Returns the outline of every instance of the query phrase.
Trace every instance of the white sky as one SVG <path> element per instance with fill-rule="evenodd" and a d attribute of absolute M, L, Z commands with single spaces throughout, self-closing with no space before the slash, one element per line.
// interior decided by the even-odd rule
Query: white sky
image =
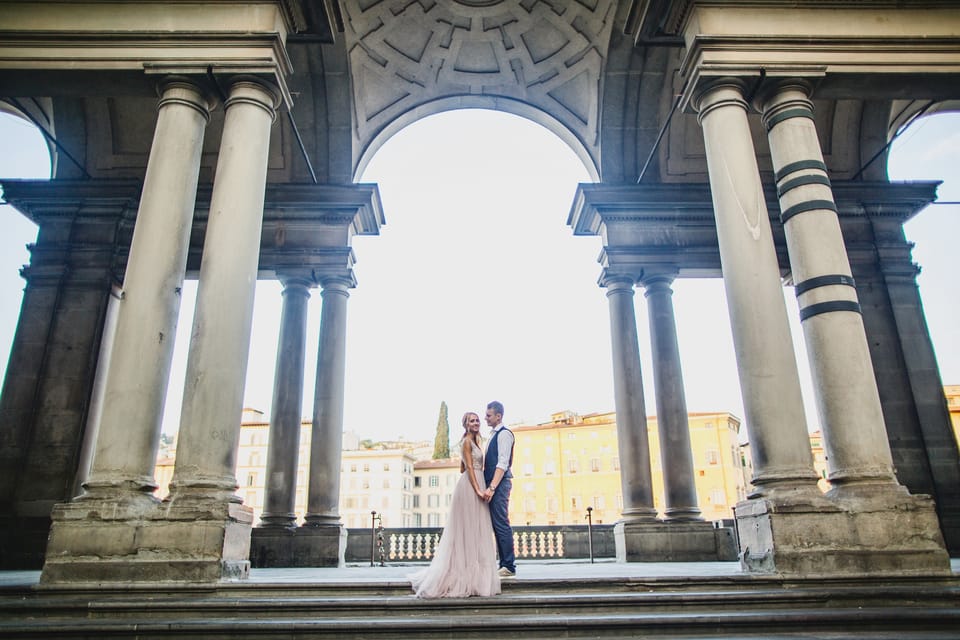
<path fill-rule="evenodd" d="M 392 137 L 373 159 L 362 180 L 379 183 L 387 223 L 379 236 L 354 238 L 358 287 L 352 291 L 348 307 L 346 403 L 344 428 L 373 439 L 432 439 L 441 401 L 448 403 L 452 435 L 456 437 L 462 412 L 482 410 L 490 399 L 505 403 L 507 423 L 544 421 L 555 411 L 602 412 L 614 410 L 607 299 L 598 284 L 600 240 L 595 237 L 575 237 L 565 223 L 576 184 L 589 178 L 576 156 L 549 131 L 516 116 L 472 109 L 436 115 L 413 124 Z M 692 411 L 727 411 L 744 416 L 721 280 L 677 281 L 674 296 L 688 407 Z M 955 281 L 960 265 L 956 244 L 960 233 L 960 205 L 930 207 L 907 226 L 908 237 L 917 243 L 913 258 L 924 268 L 919 284 L 945 384 L 960 384 L 960 332 Z M 895 143 L 890 172 L 894 179 L 944 179 L 940 200 L 960 201 L 960 113 L 922 120 Z M 259 283 L 244 404 L 269 415 L 281 300 L 277 282 Z M 24 248 L 37 231 L 8 205 L 0 208 L 0 359 L 5 363 L 16 324 L 23 283 L 16 270 L 29 260 Z M 0 114 L 0 177 L 46 177 L 49 165 L 37 132 L 13 117 Z M 186 283 L 163 431 L 176 432 L 196 282 Z M 320 304 L 319 291 L 311 298 L 304 415 L 311 415 Z M 636 303 L 648 414 L 655 413 L 645 302 L 638 289 Z M 796 336 L 800 334 L 792 289 L 786 297 Z M 802 379 L 809 380 L 802 348 L 798 347 Z M 808 420 L 814 428 L 816 417 L 808 391 Z"/>

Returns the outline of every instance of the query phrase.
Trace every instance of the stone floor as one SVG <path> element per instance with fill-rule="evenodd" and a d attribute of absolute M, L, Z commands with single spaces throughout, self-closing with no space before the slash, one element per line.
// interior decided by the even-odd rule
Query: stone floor
<path fill-rule="evenodd" d="M 519 561 L 516 581 L 555 580 L 569 578 L 574 580 L 611 578 L 698 577 L 732 576 L 743 573 L 738 562 L 620 563 L 610 560 L 598 561 L 592 564 L 582 560 L 571 561 L 552 560 L 548 561 Z M 338 568 L 301 568 L 251 569 L 249 581 L 255 583 L 343 583 L 376 582 L 389 583 L 404 582 L 408 574 L 423 564 L 389 564 L 385 566 L 372 566 L 361 564 L 352 564 Z M 0 586 L 29 586 L 39 583 L 40 571 L 0 571 Z M 954 574 L 960 576 L 960 558 L 952 558 L 951 563 Z"/>

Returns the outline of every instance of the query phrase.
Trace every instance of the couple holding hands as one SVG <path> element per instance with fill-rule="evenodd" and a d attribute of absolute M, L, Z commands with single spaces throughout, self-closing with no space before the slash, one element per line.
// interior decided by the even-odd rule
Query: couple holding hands
<path fill-rule="evenodd" d="M 479 416 L 471 411 L 463 415 L 464 434 L 459 444 L 461 456 L 461 476 L 454 490 L 448 520 L 429 566 L 409 576 L 416 595 L 421 598 L 492 596 L 501 592 L 500 579 L 513 577 L 516 571 L 513 537 L 508 515 L 508 506 L 511 489 L 514 434 L 502 424 L 504 409 L 500 402 L 494 401 L 487 405 L 485 419 L 492 432 L 485 453 L 481 445 Z"/>

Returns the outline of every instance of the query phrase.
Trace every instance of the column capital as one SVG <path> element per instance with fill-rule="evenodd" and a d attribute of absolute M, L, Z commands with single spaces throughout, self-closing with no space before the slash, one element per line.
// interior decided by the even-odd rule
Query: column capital
<path fill-rule="evenodd" d="M 704 116 L 715 108 L 726 106 L 738 106 L 747 112 L 751 109 L 745 97 L 747 90 L 747 84 L 744 79 L 735 77 L 724 77 L 712 80 L 698 87 L 691 99 L 691 105 L 698 115 L 698 122 L 702 123 Z"/>
<path fill-rule="evenodd" d="M 259 78 L 254 76 L 240 75 L 230 78 L 229 84 L 228 95 L 224 103 L 225 109 L 237 104 L 250 104 L 264 109 L 271 116 L 271 121 L 275 121 L 277 110 L 282 102 L 282 94 L 280 89 L 275 85 Z"/>
<path fill-rule="evenodd" d="M 813 111 L 813 104 L 810 98 L 813 93 L 813 85 L 809 80 L 797 77 L 777 79 L 764 84 L 753 96 L 752 105 L 756 110 L 763 114 L 765 122 L 772 114 L 781 109 L 793 106 L 801 106 Z"/>
<path fill-rule="evenodd" d="M 605 270 L 602 274 L 598 282 L 599 286 L 608 290 L 608 296 L 616 292 L 620 292 L 629 291 L 632 295 L 636 280 L 635 276 L 626 273 L 610 272 Z"/>
<path fill-rule="evenodd" d="M 644 274 L 639 281 L 645 290 L 645 296 L 648 297 L 652 294 L 665 292 L 672 293 L 672 285 L 677 276 L 677 271 L 658 271 Z"/>
<path fill-rule="evenodd" d="M 217 106 L 218 101 L 208 87 L 189 77 L 177 75 L 169 75 L 159 80 L 157 84 L 157 92 L 159 99 L 157 107 L 158 111 L 169 104 L 177 104 L 193 108 L 203 116 L 206 122 L 209 122 L 210 112 Z"/>
<path fill-rule="evenodd" d="M 356 287 L 356 282 L 351 271 L 350 276 L 340 275 L 331 275 L 318 277 L 318 281 L 322 289 L 321 296 L 323 296 L 329 292 L 337 293 L 349 298 L 349 289 Z"/>
<path fill-rule="evenodd" d="M 284 296 L 289 291 L 296 291 L 301 292 L 308 297 L 310 296 L 310 290 L 316 286 L 316 282 L 311 273 L 300 271 L 288 271 L 284 270 L 276 272 L 276 279 L 282 284 Z"/>

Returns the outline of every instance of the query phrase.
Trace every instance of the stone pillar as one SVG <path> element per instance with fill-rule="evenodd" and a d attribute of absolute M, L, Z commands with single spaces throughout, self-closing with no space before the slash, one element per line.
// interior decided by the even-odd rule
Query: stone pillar
<path fill-rule="evenodd" d="M 54 505 L 71 500 L 77 494 L 75 482 L 82 446 L 91 427 L 90 408 L 98 376 L 97 357 L 103 338 L 111 291 L 121 272 L 117 260 L 118 230 L 135 215 L 141 184 L 130 180 L 38 181 L 5 181 L 4 199 L 40 226 L 37 241 L 30 246 L 30 264 L 20 271 L 26 283 L 0 398 L 0 569 L 42 569 Z"/>
<path fill-rule="evenodd" d="M 827 570 L 850 571 L 850 564 L 862 571 L 911 570 L 917 572 L 950 569 L 932 502 L 928 496 L 910 496 L 896 479 L 858 299 L 845 248 L 827 170 L 821 154 L 808 87 L 800 81 L 783 81 L 760 99 L 776 177 L 781 214 L 811 368 L 828 464 L 828 478 L 833 486 L 828 495 L 846 513 L 846 533 L 830 530 L 830 537 L 838 547 L 832 567 L 828 559 L 821 565 Z M 899 541 L 878 548 L 875 539 Z M 877 530 L 884 530 L 888 533 L 877 539 Z"/>
<path fill-rule="evenodd" d="M 618 446 L 621 463 L 621 478 L 623 497 L 622 517 L 625 522 L 656 521 L 656 510 L 654 505 L 645 402 L 634 303 L 634 281 L 632 277 L 607 275 L 602 279 L 602 286 L 606 287 L 609 301 Z"/>
<path fill-rule="evenodd" d="M 91 471 L 83 486 L 86 491 L 85 499 L 137 502 L 152 507 L 156 485 L 153 477 L 173 350 L 194 210 L 203 137 L 211 106 L 198 86 L 183 80 L 171 80 L 162 85 L 158 118 L 128 260 L 102 402 L 102 411 Z"/>
<path fill-rule="evenodd" d="M 344 560 L 346 529 L 342 527 L 339 512 L 339 492 L 343 422 L 347 302 L 352 281 L 341 276 L 323 278 L 321 282 L 322 306 L 313 415 L 307 513 L 305 517 L 304 528 L 314 529 L 313 535 L 324 538 L 326 542 L 319 548 L 321 566 L 342 565 Z"/>
<path fill-rule="evenodd" d="M 747 117 L 747 106 L 740 81 L 730 80 L 709 87 L 698 96 L 697 106 L 705 140 L 708 167 L 724 281 L 727 296 L 745 415 L 754 463 L 754 496 L 762 496 L 803 487 L 815 491 L 816 481 L 797 369 L 774 244 Z"/>
<path fill-rule="evenodd" d="M 616 555 L 619 562 L 641 561 L 646 559 L 644 537 L 652 525 L 659 524 L 654 504 L 645 401 L 634 304 L 634 276 L 604 273 L 600 285 L 606 288 L 609 302 L 616 418 L 623 501 L 622 518 L 614 527 Z"/>
<path fill-rule="evenodd" d="M 178 314 L 196 194 L 203 136 L 211 105 L 197 86 L 187 80 L 171 79 L 162 83 L 158 117 L 129 255 L 103 395 L 103 402 L 91 471 L 83 486 L 86 492 L 71 503 L 59 504 L 52 513 L 53 522 L 41 581 L 60 582 L 123 579 L 128 573 L 114 574 L 117 557 L 128 557 L 140 543 L 138 532 L 145 518 L 152 517 L 155 506 L 153 475 Z"/>
<path fill-rule="evenodd" d="M 259 253 L 270 130 L 278 100 L 272 90 L 257 82 L 239 79 L 230 87 L 222 139 L 208 218 L 188 360 L 178 442 L 177 460 L 171 488 L 171 502 L 175 503 L 186 498 L 197 498 L 222 503 L 233 502 L 236 485 L 235 472 Z"/>
<path fill-rule="evenodd" d="M 284 287 L 281 323 L 277 355 L 268 450 L 267 472 L 264 508 L 259 527 L 291 529 L 296 526 L 295 504 L 302 406 L 307 320 L 307 308 L 312 282 L 302 277 L 281 277 Z"/>
<path fill-rule="evenodd" d="M 735 507 L 742 563 L 747 571 L 817 571 L 817 556 L 796 541 L 812 534 L 803 530 L 806 522 L 825 510 L 834 509 L 818 490 L 789 327 L 775 248 L 752 140 L 741 80 L 723 79 L 700 89 L 694 99 L 703 131 L 720 254 L 747 427 L 754 462 L 753 493 Z"/>
<path fill-rule="evenodd" d="M 698 505 L 688 419 L 671 289 L 673 275 L 645 276 L 641 281 L 648 304 L 648 312 L 652 346 L 653 368 L 665 498 L 664 521 L 703 521 Z"/>

